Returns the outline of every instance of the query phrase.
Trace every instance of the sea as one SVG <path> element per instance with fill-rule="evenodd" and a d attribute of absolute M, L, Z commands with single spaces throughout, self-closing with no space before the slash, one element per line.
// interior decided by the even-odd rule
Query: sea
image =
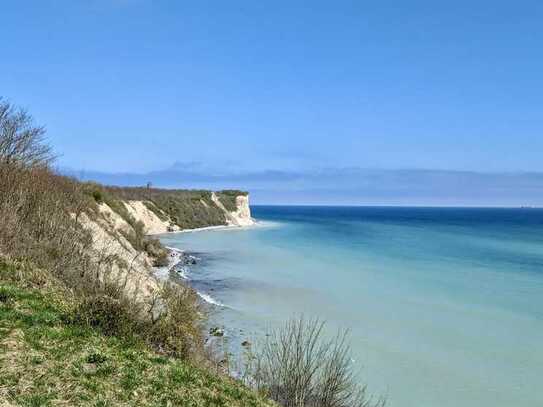
<path fill-rule="evenodd" d="M 170 275 L 173 280 L 183 279 L 194 287 L 211 308 L 211 323 L 224 328 L 226 338 L 235 349 L 244 339 L 256 344 L 270 330 L 295 317 L 317 317 L 325 321 L 327 335 L 347 328 L 352 348 L 352 362 L 361 383 L 367 384 L 370 393 L 386 397 L 391 407 L 543 407 L 543 209 L 525 208 L 328 207 L 322 206 L 252 206 L 252 214 L 259 224 L 253 227 L 161 235 L 161 240 L 168 246 L 185 250 L 195 257 L 197 264 L 185 266 Z"/>

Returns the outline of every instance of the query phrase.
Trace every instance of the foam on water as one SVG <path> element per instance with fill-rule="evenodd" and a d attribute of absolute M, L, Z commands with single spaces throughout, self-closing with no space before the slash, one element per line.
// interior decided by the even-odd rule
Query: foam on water
<path fill-rule="evenodd" d="M 225 307 L 226 306 L 209 295 L 201 292 L 197 290 L 197 294 L 205 301 L 210 304 L 221 307 Z"/>
<path fill-rule="evenodd" d="M 178 276 L 185 280 L 190 280 L 189 273 L 189 271 L 187 267 L 181 266 L 182 267 L 177 267 L 175 270 Z"/>

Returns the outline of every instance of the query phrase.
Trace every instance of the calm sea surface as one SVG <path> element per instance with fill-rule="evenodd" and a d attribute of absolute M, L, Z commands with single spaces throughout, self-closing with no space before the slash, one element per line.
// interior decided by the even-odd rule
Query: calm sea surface
<path fill-rule="evenodd" d="M 188 267 L 185 275 L 196 289 L 210 301 L 219 303 L 213 315 L 214 324 L 225 325 L 229 339 L 234 346 L 242 340 L 259 336 L 266 327 L 277 324 L 295 314 L 315 315 L 327 320 L 330 331 L 340 328 L 350 328 L 355 362 L 371 392 L 388 395 L 389 406 L 416 407 L 535 407 L 543 404 L 543 209 L 398 208 L 358 207 L 279 207 L 255 206 L 252 215 L 264 224 L 254 228 L 165 235 L 161 237 L 165 244 L 194 252 L 201 259 L 197 265 Z"/>

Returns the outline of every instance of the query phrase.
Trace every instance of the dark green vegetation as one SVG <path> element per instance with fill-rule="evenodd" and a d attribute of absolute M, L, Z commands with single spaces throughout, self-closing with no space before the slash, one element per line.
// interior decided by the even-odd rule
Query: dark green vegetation
<path fill-rule="evenodd" d="M 81 190 L 84 195 L 89 197 L 91 201 L 88 205 L 86 212 L 93 220 L 100 216 L 97 204 L 105 204 L 125 221 L 131 228 L 126 230 L 121 228 L 117 232 L 125 238 L 135 250 L 146 252 L 153 260 L 154 266 L 164 266 L 168 264 L 168 252 L 157 239 L 145 235 L 144 224 L 136 219 L 130 214 L 122 200 L 116 194 L 100 184 L 90 182 L 80 184 Z"/>
<path fill-rule="evenodd" d="M 89 184 L 89 190 L 91 194 L 98 195 L 101 199 L 105 199 L 109 196 L 121 200 L 136 200 L 143 201 L 150 210 L 163 220 L 168 220 L 182 229 L 188 229 L 219 225 L 226 225 L 225 213 L 212 201 L 212 192 L 205 190 L 188 190 L 172 189 L 174 190 L 140 187 L 105 187 L 95 184 Z M 248 194 L 246 192 L 230 190 L 217 192 L 216 195 L 228 211 L 236 211 L 235 196 Z"/>
<path fill-rule="evenodd" d="M 196 367 L 189 362 L 155 353 L 138 338 L 127 335 L 105 335 L 101 330 L 80 322 L 80 317 L 73 303 L 67 302 L 64 294 L 46 286 L 37 287 L 27 281 L 31 271 L 1 261 L 0 266 L 0 405 L 43 406 L 69 405 L 74 406 L 271 406 L 272 404 L 234 380 L 214 374 L 208 370 Z"/>
<path fill-rule="evenodd" d="M 223 190 L 219 192 L 218 191 L 217 195 L 219 199 L 226 209 L 231 212 L 236 211 L 237 207 L 236 202 L 236 198 L 241 195 L 247 196 L 247 192 L 236 190 Z"/>

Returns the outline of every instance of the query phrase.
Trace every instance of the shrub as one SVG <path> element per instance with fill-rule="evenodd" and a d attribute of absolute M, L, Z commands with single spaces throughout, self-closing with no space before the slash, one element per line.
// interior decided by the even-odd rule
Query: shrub
<path fill-rule="evenodd" d="M 146 326 L 145 336 L 147 341 L 156 348 L 176 357 L 187 359 L 200 359 L 204 353 L 203 325 L 206 315 L 205 311 L 199 298 L 194 290 L 186 286 L 172 283 L 164 284 L 158 298 L 160 302 L 159 306 L 162 310 L 159 317 Z"/>
<path fill-rule="evenodd" d="M 285 407 L 382 407 L 385 403 L 381 399 L 373 401 L 366 393 L 366 388 L 357 384 L 356 376 L 353 371 L 346 332 L 339 332 L 333 339 L 326 339 L 323 335 L 324 323 L 316 319 L 308 320 L 301 318 L 288 321 L 282 328 L 271 331 L 262 343 L 251 356 L 248 366 L 251 374 L 246 374 L 251 384 L 261 391 L 267 393 L 269 397 Z"/>
<path fill-rule="evenodd" d="M 150 257 L 154 259 L 153 265 L 156 267 L 163 267 L 169 265 L 169 255 L 168 251 L 162 244 L 159 240 L 155 238 L 145 237 L 143 241 L 143 249 Z"/>
<path fill-rule="evenodd" d="M 101 191 L 99 190 L 95 190 L 93 191 L 92 192 L 92 196 L 97 203 L 99 203 L 103 202 L 103 195 Z"/>
<path fill-rule="evenodd" d="M 133 308 L 134 304 L 123 300 L 122 298 L 117 298 L 100 293 L 96 295 L 87 295 L 80 299 L 76 306 L 74 314 L 74 323 L 87 325 L 99 329 L 106 335 L 114 335 L 122 337 L 131 336 L 134 334 L 138 319 L 134 318 L 138 311 Z"/>
<path fill-rule="evenodd" d="M 165 267 L 169 265 L 169 256 L 167 251 L 163 251 L 154 259 L 153 264 L 156 267 Z"/>

